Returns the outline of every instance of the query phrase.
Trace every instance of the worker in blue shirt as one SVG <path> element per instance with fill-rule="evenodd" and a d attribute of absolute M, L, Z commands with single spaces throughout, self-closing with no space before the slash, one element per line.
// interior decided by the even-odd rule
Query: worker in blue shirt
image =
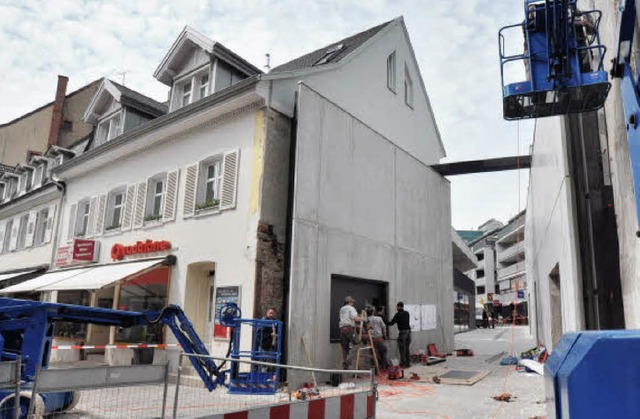
<path fill-rule="evenodd" d="M 408 312 L 404 310 L 404 302 L 397 302 L 397 312 L 388 324 L 390 326 L 397 324 L 399 333 L 397 340 L 398 344 L 398 348 L 400 355 L 400 366 L 406 368 L 410 367 L 410 349 L 411 339 L 410 316 Z"/>

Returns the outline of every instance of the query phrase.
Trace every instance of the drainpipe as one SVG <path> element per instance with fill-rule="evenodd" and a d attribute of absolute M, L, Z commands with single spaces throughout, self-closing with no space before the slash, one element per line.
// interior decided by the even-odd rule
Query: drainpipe
<path fill-rule="evenodd" d="M 62 220 L 62 207 L 66 193 L 66 183 L 53 177 L 52 176 L 51 181 L 57 188 L 61 193 L 58 206 L 58 210 L 57 215 L 58 221 L 56 225 L 54 233 L 52 237 L 53 243 L 53 249 L 50 266 L 55 267 L 56 254 L 59 241 L 60 228 Z"/>

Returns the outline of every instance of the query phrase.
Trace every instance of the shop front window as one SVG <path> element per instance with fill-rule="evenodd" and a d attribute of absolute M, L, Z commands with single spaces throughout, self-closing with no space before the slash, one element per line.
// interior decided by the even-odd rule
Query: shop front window
<path fill-rule="evenodd" d="M 60 321 L 55 322 L 54 331 L 54 336 L 58 338 L 64 338 L 82 340 L 86 338 L 86 334 L 87 324 Z M 90 302 L 90 295 L 88 291 L 79 290 L 77 291 L 58 291 L 57 303 L 89 306 Z"/>
<path fill-rule="evenodd" d="M 166 307 L 169 276 L 169 270 L 166 268 L 159 268 L 141 275 L 131 280 L 122 283 L 120 291 L 118 306 L 119 310 L 142 312 L 150 310 L 160 310 Z M 161 323 L 117 329 L 115 341 L 125 343 L 163 343 L 163 327 Z"/>

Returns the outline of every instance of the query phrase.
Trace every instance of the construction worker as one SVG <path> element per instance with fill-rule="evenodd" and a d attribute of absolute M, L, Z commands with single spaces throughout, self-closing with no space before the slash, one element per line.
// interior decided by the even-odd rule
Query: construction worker
<path fill-rule="evenodd" d="M 386 336 L 386 325 L 381 317 L 374 313 L 373 307 L 367 307 L 366 311 L 367 315 L 369 333 L 372 339 L 374 348 L 380 369 L 385 371 L 389 365 L 387 358 L 387 347 L 385 342 Z"/>
<path fill-rule="evenodd" d="M 398 344 L 398 348 L 400 355 L 400 366 L 406 368 L 410 367 L 410 349 L 411 339 L 410 316 L 408 312 L 404 310 L 404 302 L 397 302 L 397 312 L 388 324 L 390 326 L 397 324 L 399 333 L 397 340 Z"/>
<path fill-rule="evenodd" d="M 271 327 L 263 327 L 260 332 L 261 336 L 261 346 L 263 351 L 273 351 L 277 350 L 277 336 L 275 328 Z M 276 320 L 276 310 L 273 308 L 269 308 L 262 320 Z"/>
<path fill-rule="evenodd" d="M 362 322 L 363 320 L 354 307 L 355 299 L 350 296 L 344 298 L 344 303 L 339 312 L 340 343 L 342 350 L 342 363 L 343 369 L 348 370 L 351 358 L 350 357 L 351 344 L 359 344 L 356 332 L 356 322 Z"/>

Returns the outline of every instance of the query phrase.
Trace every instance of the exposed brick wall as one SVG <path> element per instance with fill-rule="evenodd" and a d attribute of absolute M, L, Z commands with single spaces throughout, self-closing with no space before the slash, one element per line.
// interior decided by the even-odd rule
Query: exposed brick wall
<path fill-rule="evenodd" d="M 68 81 L 68 77 L 59 75 L 58 80 L 55 99 L 53 106 L 51 124 L 48 141 L 49 146 L 58 144 L 59 133 L 62 123 L 62 115 Z"/>
<path fill-rule="evenodd" d="M 273 307 L 276 309 L 278 318 L 282 319 L 283 301 L 284 262 L 285 252 L 284 237 L 279 237 L 274 231 L 273 226 L 260 222 L 258 226 L 257 237 L 256 274 L 256 302 L 254 306 L 254 317 L 259 318 L 263 317 L 269 307 Z"/>

